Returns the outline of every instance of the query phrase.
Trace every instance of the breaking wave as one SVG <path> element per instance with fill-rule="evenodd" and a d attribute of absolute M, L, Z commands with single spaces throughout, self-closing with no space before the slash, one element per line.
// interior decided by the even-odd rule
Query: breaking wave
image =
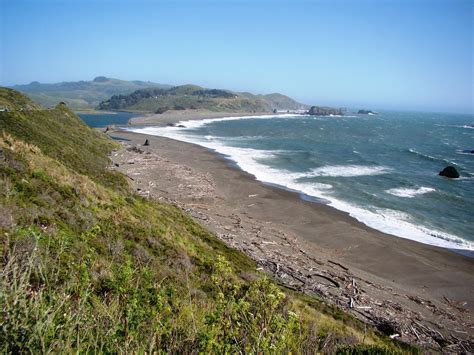
<path fill-rule="evenodd" d="M 387 193 L 395 196 L 402 197 L 412 198 L 417 196 L 436 191 L 434 188 L 426 187 L 421 187 L 419 188 L 394 188 L 386 190 Z"/>

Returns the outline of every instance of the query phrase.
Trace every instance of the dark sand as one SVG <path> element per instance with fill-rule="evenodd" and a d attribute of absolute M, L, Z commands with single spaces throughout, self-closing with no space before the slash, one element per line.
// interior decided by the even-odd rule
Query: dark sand
<path fill-rule="evenodd" d="M 124 132 L 112 132 L 112 136 L 127 139 L 122 150 L 113 154 L 112 159 L 119 165 L 118 169 L 130 177 L 131 182 L 140 194 L 176 204 L 214 232 L 218 238 L 250 255 L 261 267 L 289 287 L 319 296 L 345 309 L 364 321 L 374 324 L 386 323 L 392 327 L 389 333 L 400 334 L 400 339 L 435 348 L 444 341 L 445 350 L 456 351 L 470 350 L 473 345 L 474 327 L 471 316 L 474 309 L 474 260 L 447 250 L 422 244 L 382 233 L 366 226 L 344 213 L 324 205 L 302 200 L 299 194 L 262 184 L 252 176 L 232 166 L 228 160 L 202 147 L 169 139 Z M 151 146 L 141 146 L 148 138 Z"/>

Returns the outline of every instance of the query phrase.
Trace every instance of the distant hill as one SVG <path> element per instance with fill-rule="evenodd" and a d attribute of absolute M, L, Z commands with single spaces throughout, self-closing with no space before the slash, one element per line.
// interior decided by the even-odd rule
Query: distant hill
<path fill-rule="evenodd" d="M 99 104 L 98 108 L 102 110 L 124 110 L 161 113 L 170 110 L 199 109 L 204 109 L 212 111 L 229 112 L 263 112 L 275 110 L 288 110 L 307 109 L 306 105 L 297 102 L 289 97 L 277 93 L 266 95 L 254 95 L 250 93 L 242 93 L 219 89 L 210 89 L 194 85 L 184 85 L 170 88 L 153 88 L 141 89 L 127 95 L 114 95 L 109 99 Z"/>
<path fill-rule="evenodd" d="M 127 81 L 100 76 L 91 81 L 65 82 L 49 84 L 45 84 L 34 81 L 26 85 L 15 85 L 12 88 L 24 93 L 34 101 L 46 107 L 53 107 L 61 102 L 65 102 L 72 110 L 84 110 L 93 109 L 98 106 L 100 102 L 109 99 L 112 95 L 129 94 L 138 89 L 151 88 L 170 88 L 171 86 L 157 83 L 140 81 Z"/>

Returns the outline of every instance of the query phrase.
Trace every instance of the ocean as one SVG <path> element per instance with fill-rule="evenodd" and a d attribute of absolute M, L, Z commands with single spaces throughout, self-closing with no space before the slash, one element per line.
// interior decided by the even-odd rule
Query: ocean
<path fill-rule="evenodd" d="M 364 115 L 350 114 L 338 117 L 320 117 L 301 115 L 290 115 L 250 117 L 238 117 L 181 122 L 187 128 L 169 127 L 140 127 L 128 129 L 136 132 L 167 137 L 196 144 L 213 150 L 225 156 L 243 170 L 255 176 L 256 180 L 300 193 L 303 198 L 319 203 L 325 203 L 350 215 L 368 226 L 393 235 L 445 248 L 469 251 L 474 251 L 474 155 L 469 152 L 474 149 L 474 119 L 472 115 L 407 112 L 382 112 L 376 115 Z M 449 179 L 437 175 L 447 165 L 454 165 L 461 174 L 461 179 Z"/>

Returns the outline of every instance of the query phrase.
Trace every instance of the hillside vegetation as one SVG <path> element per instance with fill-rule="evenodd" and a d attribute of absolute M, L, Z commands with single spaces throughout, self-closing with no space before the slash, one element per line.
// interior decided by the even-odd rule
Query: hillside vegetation
<path fill-rule="evenodd" d="M 120 146 L 104 134 L 90 129 L 63 104 L 49 110 L 42 109 L 20 94 L 10 89 L 0 88 L 0 101 L 12 109 L 0 113 L 0 352 L 5 353 L 139 352 L 208 353 L 304 353 L 325 352 L 362 353 L 399 353 L 402 348 L 369 327 L 319 300 L 286 290 L 256 271 L 254 262 L 243 254 L 226 246 L 176 207 L 137 196 L 129 189 L 127 179 L 109 168 L 108 153 Z"/>
<path fill-rule="evenodd" d="M 215 89 L 208 89 L 194 85 L 184 85 L 165 89 L 150 88 L 148 89 L 141 89 L 127 95 L 114 95 L 109 99 L 99 104 L 98 108 L 102 110 L 123 110 L 162 113 L 168 110 L 201 109 L 222 112 L 269 112 L 275 110 L 293 110 L 306 108 L 306 105 L 301 104 L 286 96 L 279 94 L 259 95 L 255 95 L 248 93 L 238 93 L 227 90 Z"/>
<path fill-rule="evenodd" d="M 33 100 L 42 105 L 48 107 L 53 107 L 61 102 L 65 102 L 71 109 L 78 110 L 90 110 L 95 108 L 101 102 L 108 99 L 113 95 L 122 94 L 128 94 L 138 89 L 154 87 L 155 88 L 168 88 L 172 86 L 149 82 L 137 81 L 127 81 L 103 77 L 97 77 L 91 81 L 65 82 L 50 84 L 46 84 L 35 82 L 25 85 L 19 85 L 13 86 L 13 88 L 24 93 Z"/>

